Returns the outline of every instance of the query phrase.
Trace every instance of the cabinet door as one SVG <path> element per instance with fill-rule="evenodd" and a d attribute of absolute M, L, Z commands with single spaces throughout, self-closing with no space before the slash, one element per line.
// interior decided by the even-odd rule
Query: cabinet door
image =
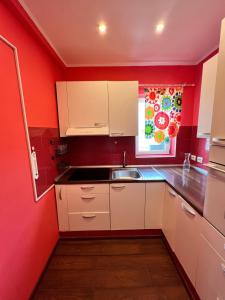
<path fill-rule="evenodd" d="M 58 215 L 58 219 L 59 231 L 68 231 L 69 229 L 68 215 L 68 211 L 67 206 L 68 206 L 67 201 L 66 190 L 66 186 L 60 185 L 56 185 L 55 187 L 56 193 L 57 211 Z"/>
<path fill-rule="evenodd" d="M 197 268 L 196 285 L 196 289 L 201 299 L 202 300 L 225 300 L 225 261 L 216 251 L 202 234 L 200 238 L 199 251 L 198 264 Z"/>
<path fill-rule="evenodd" d="M 110 185 L 110 198 L 111 220 L 111 229 L 114 230 L 137 229 L 144 229 L 144 219 L 145 197 L 145 183 L 116 183 Z"/>
<path fill-rule="evenodd" d="M 85 82 L 67 82 L 68 109 L 69 121 L 69 126 L 73 128 L 79 128 L 104 127 L 108 127 L 108 100 L 107 81 L 91 81 Z"/>
<path fill-rule="evenodd" d="M 109 114 L 110 132 L 110 136 L 136 136 L 138 133 L 138 81 L 108 81 L 109 105 Z"/>
<path fill-rule="evenodd" d="M 220 40 L 219 51 L 218 60 L 217 71 L 216 82 L 215 95 L 213 111 L 212 128 L 212 138 L 216 138 L 220 140 L 218 141 L 224 142 L 225 136 L 225 103 L 224 99 L 225 91 L 225 19 L 223 19 L 222 23 Z"/>
<path fill-rule="evenodd" d="M 179 196 L 179 201 L 177 211 L 177 222 L 175 238 L 175 253 L 192 283 L 195 284 L 196 270 L 198 251 L 198 243 L 200 236 L 200 217 L 196 211 L 187 203 Z"/>
<path fill-rule="evenodd" d="M 176 192 L 168 186 L 166 186 L 165 199 L 164 198 L 163 216 L 162 229 L 165 236 L 172 250 L 174 251 L 175 245 L 175 235 L 176 223 L 177 209 L 177 205 L 178 201 Z"/>
<path fill-rule="evenodd" d="M 199 110 L 198 129 L 197 133 L 198 137 L 206 137 L 210 136 L 211 132 L 212 118 L 213 106 L 215 94 L 216 75 L 218 55 L 215 55 L 203 64 L 202 82 L 201 87 L 200 106 Z"/>
<path fill-rule="evenodd" d="M 152 182 L 154 183 L 147 183 L 146 186 L 146 195 L 145 216 L 145 228 L 148 229 L 160 229 L 162 228 L 162 224 L 163 206 L 165 195 L 165 183 L 158 183 Z"/>

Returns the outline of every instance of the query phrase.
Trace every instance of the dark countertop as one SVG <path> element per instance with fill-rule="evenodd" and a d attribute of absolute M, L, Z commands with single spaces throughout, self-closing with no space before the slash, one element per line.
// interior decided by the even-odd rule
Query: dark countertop
<path fill-rule="evenodd" d="M 159 173 L 172 188 L 194 208 L 197 210 L 200 215 L 203 215 L 203 211 L 204 205 L 205 195 L 207 179 L 207 171 L 203 170 L 199 168 L 191 168 L 190 171 L 184 171 L 182 167 L 160 167 L 156 169 Z"/>
<path fill-rule="evenodd" d="M 195 209 L 197 210 L 199 214 L 203 215 L 203 211 L 205 195 L 206 184 L 207 178 L 207 172 L 199 168 L 191 168 L 190 171 L 183 171 L 183 167 L 163 167 L 138 167 L 138 168 L 142 175 L 142 179 L 132 180 L 113 180 L 111 177 L 111 169 L 110 167 L 109 178 L 104 180 L 96 180 L 68 181 L 73 172 L 74 168 L 68 169 L 60 178 L 55 181 L 55 184 L 79 184 L 96 183 L 129 182 L 156 182 L 165 181 L 182 197 Z"/>

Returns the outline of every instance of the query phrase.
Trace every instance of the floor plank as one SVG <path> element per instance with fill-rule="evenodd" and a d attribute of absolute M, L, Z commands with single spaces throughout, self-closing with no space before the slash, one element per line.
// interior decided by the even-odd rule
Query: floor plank
<path fill-rule="evenodd" d="M 117 239 L 83 240 L 61 240 L 58 244 L 46 271 L 42 278 L 32 299 L 37 300 L 69 300 L 73 299 L 114 300 L 120 299 L 149 300 L 186 300 L 190 299 L 164 245 L 163 241 L 159 238 L 149 239 Z"/>

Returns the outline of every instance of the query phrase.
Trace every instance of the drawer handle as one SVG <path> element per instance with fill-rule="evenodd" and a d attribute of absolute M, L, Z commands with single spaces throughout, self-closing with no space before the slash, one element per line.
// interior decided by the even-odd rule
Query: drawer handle
<path fill-rule="evenodd" d="M 196 212 L 195 211 L 188 207 L 183 203 L 181 205 L 183 210 L 188 213 L 192 215 L 192 216 L 196 216 Z"/>
<path fill-rule="evenodd" d="M 59 194 L 59 199 L 62 200 L 62 191 L 60 187 Z"/>
<path fill-rule="evenodd" d="M 125 188 L 125 185 L 121 185 L 113 186 L 114 185 L 110 186 L 114 189 L 121 189 Z"/>
<path fill-rule="evenodd" d="M 225 264 L 222 263 L 221 266 L 223 272 L 225 273 Z"/>
<path fill-rule="evenodd" d="M 94 186 L 81 186 L 81 189 L 86 190 L 94 189 Z"/>
<path fill-rule="evenodd" d="M 83 214 L 82 217 L 85 218 L 94 218 L 97 216 L 94 214 Z"/>
<path fill-rule="evenodd" d="M 81 196 L 82 199 L 88 200 L 95 199 L 95 196 Z"/>
<path fill-rule="evenodd" d="M 169 189 L 168 190 L 169 194 L 174 197 L 176 197 L 176 194 L 173 190 Z"/>

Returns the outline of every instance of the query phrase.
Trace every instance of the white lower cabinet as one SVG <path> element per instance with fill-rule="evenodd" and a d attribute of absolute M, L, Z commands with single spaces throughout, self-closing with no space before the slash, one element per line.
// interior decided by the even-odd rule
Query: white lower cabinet
<path fill-rule="evenodd" d="M 165 183 L 163 182 L 154 182 L 150 183 L 146 183 L 146 194 L 145 215 L 145 229 L 161 229 L 162 227 L 163 206 L 164 202 L 165 194 Z"/>
<path fill-rule="evenodd" d="M 202 227 L 199 245 L 199 252 L 197 269 L 196 282 L 196 289 L 201 299 L 202 300 L 225 300 L 225 237 L 220 234 L 213 226 L 203 219 L 202 222 Z"/>
<path fill-rule="evenodd" d="M 170 246 L 173 251 L 175 250 L 175 235 L 177 219 L 177 214 L 178 196 L 176 192 L 171 188 L 167 185 L 166 186 L 165 196 L 163 208 L 163 212 L 162 229 L 165 236 Z"/>
<path fill-rule="evenodd" d="M 111 229 L 114 230 L 143 229 L 144 229 L 145 201 L 145 183 L 114 183 L 110 185 L 110 199 L 111 221 Z"/>
<path fill-rule="evenodd" d="M 56 185 L 56 192 L 58 216 L 59 230 L 62 231 L 100 230 L 110 230 L 110 222 L 109 199 L 109 184 L 85 184 L 83 185 Z"/>
<path fill-rule="evenodd" d="M 67 185 L 57 185 L 55 186 L 56 196 L 57 209 L 58 217 L 58 221 L 59 231 L 63 232 L 64 231 L 69 231 L 68 211 L 67 199 L 66 195 Z"/>
<path fill-rule="evenodd" d="M 175 253 L 180 262 L 193 285 L 195 285 L 196 270 L 198 253 L 198 246 L 200 234 L 200 221 L 201 217 L 189 204 L 180 197 L 178 197 L 177 216 L 177 224 L 175 234 Z"/>

